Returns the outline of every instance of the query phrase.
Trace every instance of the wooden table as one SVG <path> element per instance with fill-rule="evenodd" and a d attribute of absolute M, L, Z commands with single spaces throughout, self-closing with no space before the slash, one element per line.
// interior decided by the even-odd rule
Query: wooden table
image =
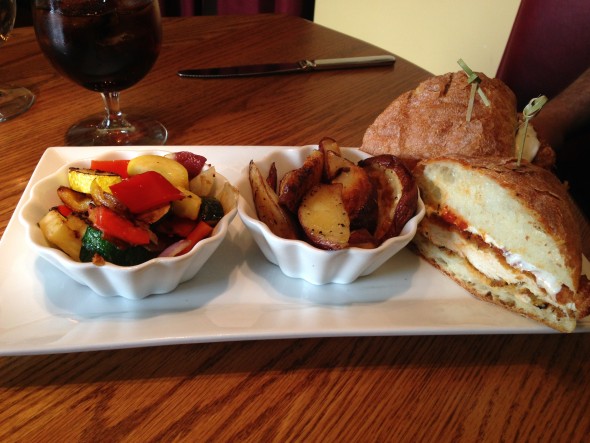
<path fill-rule="evenodd" d="M 5 441 L 331 441 L 583 441 L 590 431 L 590 397 L 584 388 L 590 376 L 590 341 L 585 334 L 563 335 L 534 335 L 417 336 L 273 340 L 168 346 L 137 349 L 0 358 L 0 440 Z M 123 109 L 154 115 L 169 128 L 169 145 L 297 145 L 317 143 L 322 136 L 333 136 L 344 146 L 359 146 L 366 126 L 399 94 L 416 86 L 430 74 L 400 58 L 394 69 L 386 68 L 240 80 L 185 81 L 174 74 L 180 68 L 384 53 L 376 47 L 295 17 L 264 16 L 165 19 L 162 53 L 154 69 L 141 83 L 122 94 Z M 63 145 L 63 133 L 81 116 L 102 110 L 99 95 L 80 89 L 54 73 L 39 51 L 31 28 L 21 28 L 1 50 L 0 78 L 27 86 L 37 94 L 37 102 L 26 114 L 0 125 L 1 152 L 0 233 L 5 228 L 35 166 L 46 147 Z"/>

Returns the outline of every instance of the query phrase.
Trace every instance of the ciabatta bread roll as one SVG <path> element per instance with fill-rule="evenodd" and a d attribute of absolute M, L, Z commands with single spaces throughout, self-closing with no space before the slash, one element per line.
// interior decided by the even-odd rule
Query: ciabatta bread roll
<path fill-rule="evenodd" d="M 411 170 L 419 160 L 451 154 L 457 154 L 479 157 L 515 157 L 516 136 L 519 125 L 519 115 L 517 111 L 515 95 L 501 80 L 490 78 L 479 72 L 480 86 L 490 102 L 490 106 L 485 106 L 480 96 L 476 94 L 470 122 L 466 118 L 471 88 L 467 75 L 462 71 L 433 77 L 423 82 L 414 90 L 406 92 L 393 101 L 376 119 L 364 134 L 361 150 L 373 155 L 392 154 L 400 158 Z M 529 160 L 534 159 L 539 151 L 539 161 L 544 166 L 554 164 L 555 158 L 551 149 L 538 143 L 533 128 L 529 126 L 525 156 Z"/>
<path fill-rule="evenodd" d="M 575 329 L 577 320 L 590 314 L 590 282 L 582 274 L 582 258 L 580 232 L 572 210 L 572 203 L 566 189 L 552 173 L 525 161 L 519 167 L 514 159 L 451 156 L 421 161 L 414 172 L 426 209 L 426 216 L 420 225 L 413 243 L 419 254 L 478 298 L 494 303 L 563 332 L 570 332 Z"/>

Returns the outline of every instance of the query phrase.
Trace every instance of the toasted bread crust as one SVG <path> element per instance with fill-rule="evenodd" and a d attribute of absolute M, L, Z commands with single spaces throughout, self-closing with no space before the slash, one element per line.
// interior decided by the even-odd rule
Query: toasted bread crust
<path fill-rule="evenodd" d="M 481 79 L 480 86 L 490 101 L 490 106 L 485 106 L 480 97 L 476 95 L 471 120 L 467 122 L 466 117 L 471 87 L 464 72 L 456 72 L 433 77 L 420 84 L 415 90 L 404 93 L 391 103 L 366 131 L 361 148 L 364 151 L 374 155 L 389 153 L 398 156 L 411 168 L 421 159 L 456 153 L 473 156 L 513 156 L 517 123 L 516 100 L 514 94 L 502 81 L 478 74 Z"/>

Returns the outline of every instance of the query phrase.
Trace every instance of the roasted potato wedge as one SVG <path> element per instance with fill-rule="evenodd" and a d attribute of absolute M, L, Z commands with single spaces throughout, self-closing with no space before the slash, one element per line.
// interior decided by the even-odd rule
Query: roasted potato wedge
<path fill-rule="evenodd" d="M 342 194 L 345 208 L 348 213 L 351 220 L 351 224 L 361 226 L 370 229 L 374 229 L 377 216 L 377 192 L 375 186 L 364 169 L 352 163 L 348 168 L 341 171 L 330 183 L 340 183 L 343 185 Z"/>
<path fill-rule="evenodd" d="M 351 167 L 356 166 L 353 162 L 347 159 L 332 151 L 327 151 L 325 155 L 325 162 L 324 173 L 325 181 L 329 182 L 338 176 L 341 172 L 348 171 Z"/>
<path fill-rule="evenodd" d="M 288 239 L 296 239 L 298 238 L 296 225 L 288 212 L 281 207 L 277 194 L 267 183 L 254 161 L 250 161 L 249 168 L 249 179 L 252 191 L 253 199 L 257 215 L 260 221 L 266 224 L 273 233 L 280 237 Z"/>
<path fill-rule="evenodd" d="M 375 238 L 381 243 L 389 238 L 399 235 L 403 227 L 416 212 L 418 197 L 418 189 L 412 174 L 396 156 L 384 154 L 360 161 L 359 165 L 367 172 L 377 189 L 377 202 L 378 206 L 377 223 L 374 234 Z"/>
<path fill-rule="evenodd" d="M 332 138 L 328 137 L 323 137 L 320 141 L 318 145 L 318 149 L 324 154 L 324 179 L 329 181 L 334 177 L 328 175 L 328 154 L 331 152 L 333 156 L 342 157 L 341 151 L 338 143 Z"/>
<path fill-rule="evenodd" d="M 302 198 L 312 187 L 320 183 L 322 176 L 324 165 L 324 156 L 322 152 L 318 150 L 314 150 L 306 159 L 301 167 L 288 172 L 283 177 L 280 182 L 278 194 L 279 196 L 279 203 L 294 214 L 296 214 Z"/>
<path fill-rule="evenodd" d="M 341 156 L 341 151 L 339 145 L 336 140 L 330 137 L 323 137 L 320 141 L 317 148 L 325 154 L 329 151 L 331 151 L 335 153 L 340 156 Z"/>
<path fill-rule="evenodd" d="M 275 162 L 273 162 L 270 167 L 269 170 L 266 180 L 268 184 L 273 190 L 273 191 L 277 192 L 278 180 L 277 170 Z"/>
<path fill-rule="evenodd" d="M 350 235 L 350 221 L 342 196 L 342 184 L 322 184 L 315 185 L 304 197 L 298 210 L 298 218 L 302 228 L 310 242 L 319 248 L 331 250 L 342 249 L 348 247 Z"/>
<path fill-rule="evenodd" d="M 374 184 L 365 170 L 335 151 L 326 150 L 325 155 L 325 177 L 330 183 L 343 183 L 343 197 L 346 209 L 351 219 L 351 229 L 363 228 L 373 231 L 376 225 L 377 213 L 377 192 Z"/>

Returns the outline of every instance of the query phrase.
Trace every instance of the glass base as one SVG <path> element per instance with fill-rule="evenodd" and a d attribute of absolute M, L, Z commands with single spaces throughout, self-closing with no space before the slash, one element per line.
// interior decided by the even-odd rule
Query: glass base
<path fill-rule="evenodd" d="M 15 87 L 8 85 L 0 85 L 0 122 L 2 122 L 17 116 L 28 110 L 32 105 L 34 103 L 35 97 L 33 93 L 24 87 Z"/>
<path fill-rule="evenodd" d="M 151 118 L 143 116 L 124 116 L 127 125 L 115 127 L 104 127 L 104 115 L 97 115 L 85 119 L 70 127 L 66 135 L 66 144 L 70 146 L 109 146 L 132 145 L 164 145 L 167 139 L 167 129 L 159 122 Z"/>

